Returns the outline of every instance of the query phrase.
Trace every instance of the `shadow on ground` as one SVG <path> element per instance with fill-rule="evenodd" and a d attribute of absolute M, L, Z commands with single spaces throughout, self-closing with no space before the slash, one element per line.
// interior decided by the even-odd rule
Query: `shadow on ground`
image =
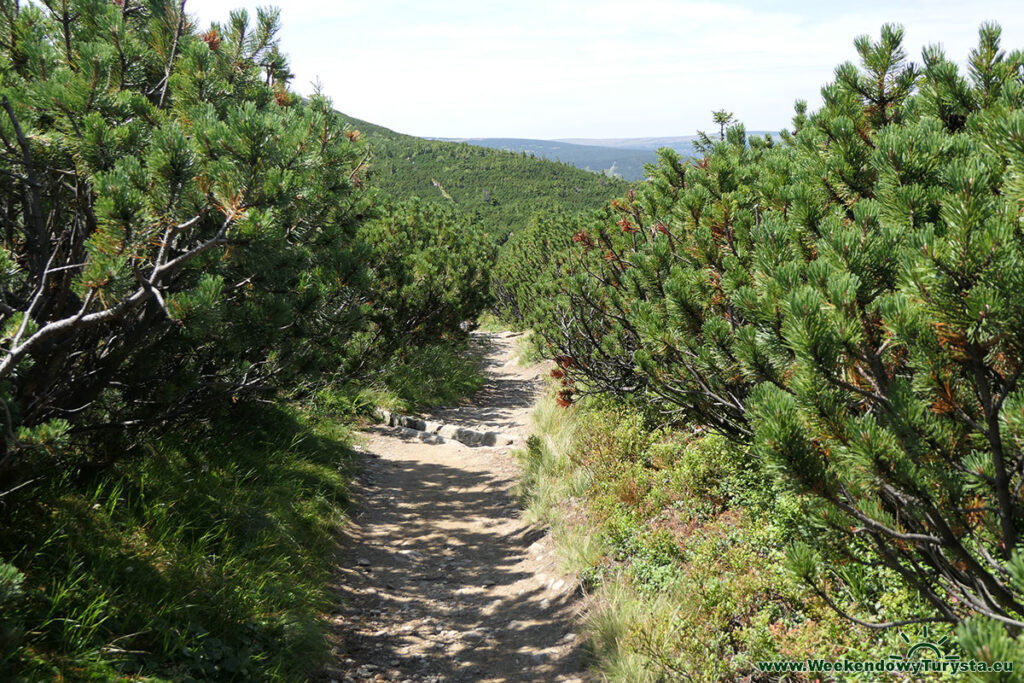
<path fill-rule="evenodd" d="M 553 557 L 545 548 L 545 531 L 525 524 L 511 492 L 518 472 L 509 457 L 496 449 L 469 448 L 457 443 L 430 445 L 385 427 L 368 429 L 369 445 L 357 511 L 341 545 L 332 638 L 337 656 L 326 677 L 341 681 L 582 681 L 582 652 L 573 630 L 578 596 L 569 584 L 552 575 Z M 537 370 L 516 369 L 511 363 L 511 342 L 495 343 L 486 356 L 489 383 L 469 406 L 437 412 L 462 425 L 483 424 L 523 428 L 538 387 Z"/>

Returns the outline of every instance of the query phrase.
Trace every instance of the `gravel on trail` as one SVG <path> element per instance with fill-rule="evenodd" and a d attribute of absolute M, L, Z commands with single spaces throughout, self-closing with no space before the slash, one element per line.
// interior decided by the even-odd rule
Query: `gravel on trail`
<path fill-rule="evenodd" d="M 431 444 L 402 428 L 378 426 L 365 430 L 364 467 L 354 484 L 356 502 L 340 543 L 337 578 L 333 588 L 337 598 L 330 618 L 333 659 L 320 680 L 342 683 L 370 681 L 418 682 L 539 682 L 582 683 L 588 680 L 580 639 L 574 631 L 581 604 L 577 581 L 558 572 L 552 546 L 545 529 L 525 524 L 512 490 L 520 472 L 509 445 L 470 447 L 453 439 Z M 550 365 L 518 366 L 513 353 L 517 335 L 509 333 L 473 333 L 488 378 L 486 386 L 463 405 L 436 411 L 426 418 L 478 430 L 508 433 L 522 446 L 529 433 L 529 415 Z"/>

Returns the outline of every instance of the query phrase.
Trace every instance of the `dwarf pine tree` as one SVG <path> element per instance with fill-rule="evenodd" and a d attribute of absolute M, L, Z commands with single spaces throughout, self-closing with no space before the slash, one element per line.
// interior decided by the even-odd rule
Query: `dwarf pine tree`
<path fill-rule="evenodd" d="M 162 425 L 206 407 L 284 389 L 294 394 L 365 373 L 402 345 L 425 344 L 455 332 L 484 305 L 490 247 L 483 230 L 452 214 L 407 203 L 382 201 L 362 184 L 371 153 L 321 95 L 303 99 L 287 89 L 291 73 L 277 46 L 278 12 L 232 12 L 228 21 L 199 32 L 180 1 L 114 2 L 95 0 L 31 3 L 0 1 L 0 379 L 0 475 L 13 478 L 12 468 L 50 462 L 68 431 L 124 433 L 126 426 Z"/>
<path fill-rule="evenodd" d="M 801 493 L 808 510 L 806 533 L 818 548 L 797 544 L 790 553 L 793 567 L 830 605 L 843 609 L 826 587 L 842 584 L 828 567 L 881 567 L 902 579 L 928 609 L 893 620 L 871 613 L 849 616 L 876 627 L 916 621 L 958 622 L 975 613 L 1014 629 L 1024 626 L 1024 561 L 1019 545 L 1024 523 L 1024 392 L 1018 383 L 1024 368 L 1024 228 L 1019 217 L 1024 196 L 1024 54 L 1001 51 L 998 26 L 985 25 L 965 76 L 936 48 L 926 48 L 920 67 L 906 59 L 899 27 L 884 26 L 879 40 L 856 40 L 861 65 L 843 64 L 822 91 L 824 106 L 815 113 L 799 102 L 792 132 L 773 138 L 746 138 L 741 126 L 731 126 L 722 140 L 704 139 L 705 158 L 685 165 L 667 151 L 651 181 L 582 228 L 564 259 L 577 265 L 573 275 L 556 274 L 557 306 L 535 310 L 534 324 L 558 353 L 572 358 L 565 366 L 580 391 L 608 391 L 608 358 L 643 377 L 629 393 L 671 421 L 702 424 L 729 436 Z M 976 627 L 972 643 L 988 642 L 984 627 Z"/>
<path fill-rule="evenodd" d="M 786 295 L 780 337 L 795 354 L 784 381 L 760 383 L 750 401 L 757 449 L 785 470 L 791 481 L 825 505 L 818 509 L 823 522 L 849 536 L 845 549 L 872 548 L 884 564 L 904 577 L 943 619 L 954 621 L 973 611 L 1015 626 L 1024 625 L 1021 589 L 1012 577 L 1019 562 L 1020 488 L 1024 456 L 1017 420 L 1018 381 L 1024 360 L 1023 305 L 1017 293 L 1024 280 L 1019 202 L 1012 180 L 1024 159 L 1012 144 L 1021 123 L 1023 55 L 1003 55 L 998 49 L 998 28 L 985 26 L 971 59 L 972 74 L 962 118 L 937 116 L 936 104 L 954 99 L 963 81 L 945 81 L 950 66 L 936 49 L 926 53 L 921 97 L 908 98 L 913 67 L 904 64 L 897 31 L 887 30 L 878 44 L 857 41 L 866 72 L 856 77 L 851 66 L 840 67 L 836 86 L 825 91 L 826 105 L 797 136 L 797 164 L 835 203 L 802 239 L 816 249 L 799 279 L 776 284 Z M 824 594 L 809 572 L 808 581 Z"/>
<path fill-rule="evenodd" d="M 488 236 L 478 225 L 465 223 L 447 207 L 426 203 L 415 198 L 400 202 L 379 198 L 373 219 L 365 222 L 358 235 L 364 250 L 365 262 L 372 273 L 373 292 L 368 299 L 367 319 L 372 322 L 360 336 L 360 356 L 365 359 L 395 351 L 400 347 L 415 347 L 451 335 L 463 321 L 474 319 L 489 301 L 487 265 L 494 260 L 494 247 Z"/>
<path fill-rule="evenodd" d="M 121 423 L 183 410 L 213 391 L 238 395 L 280 372 L 284 357 L 316 353 L 317 310 L 355 279 L 349 248 L 359 201 L 353 192 L 365 151 L 347 137 L 327 103 L 318 99 L 304 105 L 284 88 L 289 75 L 274 42 L 277 14 L 261 11 L 253 24 L 243 11 L 200 37 L 179 2 L 131 3 L 79 0 L 64 4 L 0 2 L 0 40 L 4 57 L 0 80 L 0 142 L 5 150 L 0 188 L 3 346 L 0 369 L 4 429 L 0 461 L 65 430 L 69 420 L 91 410 L 94 422 Z M 314 340 L 313 345 L 291 350 L 283 339 L 300 332 Z M 345 335 L 342 328 L 329 325 L 320 333 Z"/>

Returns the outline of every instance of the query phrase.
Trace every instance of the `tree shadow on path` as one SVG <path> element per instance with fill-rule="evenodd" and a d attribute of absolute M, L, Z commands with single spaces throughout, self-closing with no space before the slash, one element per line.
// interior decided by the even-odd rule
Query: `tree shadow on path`
<path fill-rule="evenodd" d="M 378 428 L 372 446 L 361 482 L 362 500 L 340 552 L 340 571 L 336 588 L 339 606 L 333 618 L 338 663 L 328 675 L 338 680 L 549 681 L 583 680 L 580 646 L 572 631 L 578 596 L 567 583 L 537 571 L 550 571 L 553 561 L 536 557 L 544 531 L 524 524 L 510 490 L 515 481 L 515 468 L 488 469 L 485 461 L 494 455 L 456 445 L 431 446 Z"/>

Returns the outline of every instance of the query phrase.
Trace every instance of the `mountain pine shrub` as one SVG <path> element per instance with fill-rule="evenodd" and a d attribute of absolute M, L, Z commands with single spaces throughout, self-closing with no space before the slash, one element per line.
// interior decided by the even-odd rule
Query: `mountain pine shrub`
<path fill-rule="evenodd" d="M 1018 382 L 1024 369 L 1024 203 L 1024 53 L 1002 51 L 998 26 L 984 25 L 965 74 L 936 47 L 926 48 L 920 66 L 906 60 L 899 27 L 884 26 L 879 40 L 857 39 L 860 65 L 840 65 L 817 113 L 798 102 L 791 132 L 749 140 L 740 124 L 728 127 L 723 140 L 703 139 L 704 159 L 684 165 L 667 149 L 651 180 L 573 230 L 552 220 L 552 243 L 566 244 L 557 255 L 506 248 L 500 269 L 507 305 L 544 337 L 574 393 L 617 393 L 646 405 L 668 423 L 704 425 L 728 437 L 800 493 L 807 509 L 807 541 L 790 551 L 792 565 L 813 590 L 841 610 L 831 591 L 844 567 L 883 568 L 917 592 L 922 609 L 907 620 L 960 622 L 969 615 L 983 615 L 1015 631 L 1024 625 L 1024 555 L 1020 551 L 1024 478 L 1024 394 Z M 862 605 L 859 621 L 879 626 L 894 625 Z M 538 259 L 547 266 L 541 284 L 526 284 Z M 529 299 L 537 291 L 550 292 L 543 305 Z"/>
<path fill-rule="evenodd" d="M 485 264 L 492 255 L 483 231 L 448 212 L 413 203 L 385 202 L 363 185 L 371 155 L 360 138 L 320 95 L 304 100 L 288 90 L 290 71 L 277 46 L 278 13 L 233 11 L 228 21 L 201 32 L 184 11 L 184 3 L 161 0 L 145 3 L 92 0 L 30 4 L 0 0 L 0 221 L 0 476 L 15 483 L 40 463 L 47 464 L 72 437 L 98 434 L 121 438 L 127 428 L 160 427 L 251 396 L 308 391 L 369 373 L 401 347 L 429 344 L 459 333 L 458 324 L 477 315 L 487 295 Z"/>

